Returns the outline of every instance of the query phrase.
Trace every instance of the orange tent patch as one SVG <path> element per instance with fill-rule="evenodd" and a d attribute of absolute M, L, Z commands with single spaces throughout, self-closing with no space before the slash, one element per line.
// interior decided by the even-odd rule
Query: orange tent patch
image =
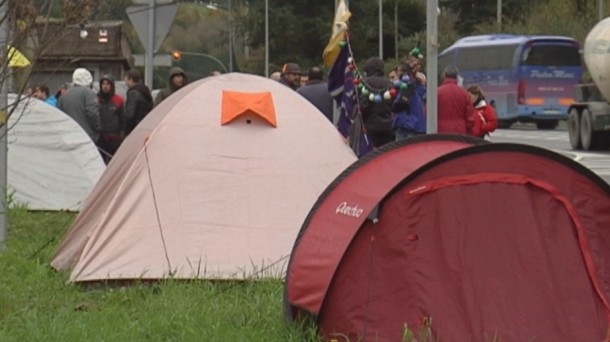
<path fill-rule="evenodd" d="M 277 128 L 277 121 L 273 99 L 271 92 L 249 93 L 230 91 L 223 91 L 222 103 L 221 124 L 225 125 L 231 122 L 241 116 L 250 113 L 257 115 L 263 119 L 272 126 Z"/>

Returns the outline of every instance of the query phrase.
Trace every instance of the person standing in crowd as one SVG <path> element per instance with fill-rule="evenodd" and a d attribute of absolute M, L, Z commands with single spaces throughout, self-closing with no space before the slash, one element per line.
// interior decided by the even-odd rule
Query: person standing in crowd
<path fill-rule="evenodd" d="M 188 84 L 188 80 L 186 74 L 182 68 L 178 67 L 172 67 L 170 70 L 168 83 L 169 83 L 168 87 L 160 91 L 155 98 L 153 107 L 155 107 L 161 103 L 161 102 L 180 89 Z"/>
<path fill-rule="evenodd" d="M 498 124 L 497 114 L 494 108 L 486 102 L 485 96 L 481 88 L 477 85 L 469 86 L 467 90 L 470 95 L 472 103 L 473 103 L 475 110 L 474 118 L 473 135 L 480 138 L 484 138 L 496 129 Z"/>
<path fill-rule="evenodd" d="M 295 63 L 286 63 L 282 68 L 279 82 L 285 85 L 294 90 L 298 89 L 301 84 L 301 70 L 299 65 Z"/>
<path fill-rule="evenodd" d="M 300 87 L 307 85 L 310 79 L 308 74 L 302 74 L 300 80 Z"/>
<path fill-rule="evenodd" d="M 471 135 L 474 124 L 474 108 L 472 104 L 470 96 L 467 91 L 458 85 L 458 69 L 451 65 L 446 67 L 443 73 L 444 80 L 438 90 L 438 133 L 450 133 Z"/>
<path fill-rule="evenodd" d="M 385 74 L 384 67 L 384 61 L 378 57 L 371 57 L 364 63 L 363 70 L 365 74 L 363 80 L 365 87 L 370 94 L 365 94 L 361 92 L 359 96 L 360 109 L 362 113 L 363 120 L 367 133 L 374 147 L 379 147 L 395 140 L 395 135 L 392 126 L 393 121 L 391 109 L 391 101 L 384 99 L 384 95 L 393 85 Z M 373 94 L 373 99 L 370 98 Z"/>
<path fill-rule="evenodd" d="M 60 97 L 66 93 L 70 86 L 70 84 L 68 83 L 63 83 L 58 89 L 55 94 L 55 97 L 57 101 L 57 105 L 59 102 Z"/>
<path fill-rule="evenodd" d="M 55 107 L 57 107 L 58 100 L 57 99 L 54 95 L 50 95 L 50 91 L 48 87 L 45 85 L 37 86 L 34 96 L 40 100 Z"/>
<path fill-rule="evenodd" d="M 425 98 L 426 88 L 416 76 L 416 72 L 409 63 L 404 62 L 399 66 L 397 76 L 401 82 L 407 85 L 406 90 L 401 90 L 391 106 L 394 113 L 393 127 L 395 131 L 396 140 L 400 140 L 419 135 L 425 134 L 427 128 L 425 104 Z"/>
<path fill-rule="evenodd" d="M 124 118 L 124 99 L 115 93 L 115 82 L 112 76 L 106 75 L 100 79 L 100 89 L 98 93 L 98 99 L 100 115 L 101 128 L 97 146 L 101 149 L 103 158 L 107 165 L 118 149 L 122 141 L 123 136 Z"/>
<path fill-rule="evenodd" d="M 334 108 L 333 99 L 328 90 L 328 83 L 323 80 L 323 71 L 318 67 L 312 67 L 308 72 L 308 83 L 304 86 L 301 87 L 296 91 L 310 102 L 332 122 L 333 122 L 333 110 Z"/>
<path fill-rule="evenodd" d="M 99 107 L 95 94 L 91 88 L 93 81 L 91 73 L 87 69 L 79 68 L 73 72 L 73 86 L 63 95 L 59 99 L 58 104 L 58 108 L 70 116 L 81 126 L 94 142 L 97 142 L 101 126 L 100 120 Z"/>
<path fill-rule="evenodd" d="M 281 78 L 281 72 L 277 71 L 272 73 L 271 74 L 269 78 L 275 81 L 277 81 L 279 82 Z"/>
<path fill-rule="evenodd" d="M 133 130 L 153 108 L 153 99 L 150 91 L 148 87 L 142 83 L 142 75 L 140 71 L 136 69 L 131 69 L 126 73 L 125 82 L 128 88 L 125 109 L 125 124 L 124 131 L 126 135 L 129 135 Z"/>

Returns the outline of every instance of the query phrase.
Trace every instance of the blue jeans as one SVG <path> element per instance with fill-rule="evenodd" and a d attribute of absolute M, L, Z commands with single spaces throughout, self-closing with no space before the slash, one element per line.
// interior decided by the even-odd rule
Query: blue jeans
<path fill-rule="evenodd" d="M 416 132 L 406 128 L 405 128 L 400 127 L 395 130 L 396 140 L 397 141 L 425 134 L 426 133 L 422 133 Z"/>

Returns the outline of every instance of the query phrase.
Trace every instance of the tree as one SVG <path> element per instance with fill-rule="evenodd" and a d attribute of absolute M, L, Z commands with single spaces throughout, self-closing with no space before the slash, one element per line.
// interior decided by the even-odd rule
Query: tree
<path fill-rule="evenodd" d="M 458 20 L 455 28 L 461 35 L 469 35 L 474 32 L 477 26 L 484 23 L 492 22 L 496 20 L 497 6 L 497 1 L 487 0 L 439 0 L 441 6 L 450 10 L 458 14 Z M 502 0 L 502 10 L 503 20 L 522 21 L 526 13 L 530 12 L 532 5 L 536 2 L 533 0 Z"/>
<path fill-rule="evenodd" d="M 22 0 L 0 0 L 0 6 L 3 10 L 0 14 L 0 22 L 2 34 L 2 48 L 0 55 L 0 88 L 3 92 L 0 97 L 0 168 L 0 231 L 0 251 L 4 248 L 7 226 L 8 195 L 7 190 L 7 141 L 8 133 L 13 127 L 9 126 L 10 118 L 14 115 L 19 103 L 23 99 L 21 95 L 29 79 L 32 68 L 36 63 L 38 57 L 63 34 L 62 28 L 50 32 L 45 29 L 49 21 L 51 13 L 61 13 L 63 17 L 61 25 L 68 25 L 84 21 L 92 14 L 98 3 L 94 0 L 65 0 L 60 3 L 52 0 L 46 1 Z M 9 104 L 7 100 L 7 93 L 12 88 L 16 93 L 16 100 Z M 10 125 L 19 125 L 17 121 Z M 22 81 L 14 84 L 18 80 Z"/>

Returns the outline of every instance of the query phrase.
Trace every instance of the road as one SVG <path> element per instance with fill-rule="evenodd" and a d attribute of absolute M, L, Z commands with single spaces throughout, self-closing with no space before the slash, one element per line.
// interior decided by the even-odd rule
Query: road
<path fill-rule="evenodd" d="M 504 142 L 528 144 L 549 149 L 567 156 L 589 168 L 610 184 L 610 151 L 598 151 L 594 152 L 574 151 L 570 145 L 567 130 L 563 122 L 556 130 L 539 130 L 532 124 L 515 124 L 509 129 L 499 129 L 492 133 L 491 137 L 491 141 L 496 142 Z"/>

